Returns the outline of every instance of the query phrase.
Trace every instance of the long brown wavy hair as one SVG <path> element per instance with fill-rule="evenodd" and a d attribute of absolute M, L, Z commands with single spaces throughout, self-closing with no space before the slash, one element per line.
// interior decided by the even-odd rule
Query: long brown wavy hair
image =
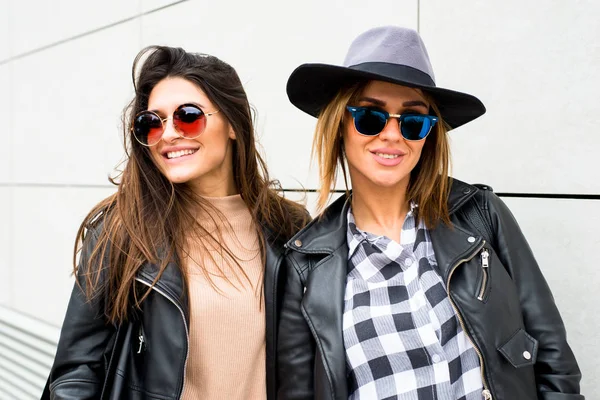
<path fill-rule="evenodd" d="M 418 205 L 418 217 L 422 219 L 429 228 L 433 228 L 438 222 L 451 223 L 447 204 L 450 187 L 448 178 L 450 166 L 450 148 L 447 134 L 449 127 L 442 118 L 433 98 L 425 92 L 423 94 L 430 104 L 431 112 L 438 117 L 438 121 L 427 138 L 419 161 L 411 173 L 407 196 L 408 201 L 415 201 Z M 347 174 L 342 131 L 345 123 L 351 120 L 345 107 L 356 100 L 369 81 L 354 83 L 341 88 L 329 103 L 324 107 L 319 116 L 314 135 L 312 157 L 317 159 L 321 184 L 318 195 L 318 208 L 322 209 L 328 201 L 331 195 L 331 190 L 335 188 L 338 171 L 342 172 L 348 196 L 348 172 Z"/>
<path fill-rule="evenodd" d="M 151 46 L 142 50 L 134 60 L 132 74 L 135 96 L 122 114 L 126 163 L 122 171 L 111 182 L 117 186 L 117 192 L 102 201 L 91 210 L 82 223 L 77 234 L 74 257 L 74 272 L 80 276 L 81 285 L 90 301 L 100 295 L 104 302 L 105 315 L 110 322 L 115 323 L 126 321 L 132 310 L 138 307 L 152 289 L 147 288 L 138 294 L 135 277 L 145 263 L 152 263 L 158 266 L 157 282 L 170 261 L 182 260 L 190 232 L 196 232 L 205 248 L 216 248 L 241 268 L 229 250 L 223 247 L 219 232 L 208 232 L 198 221 L 197 210 L 213 218 L 215 210 L 186 184 L 172 184 L 153 162 L 149 149 L 139 144 L 131 132 L 133 116 L 146 109 L 151 91 L 162 79 L 176 77 L 183 78 L 196 85 L 205 93 L 230 123 L 236 135 L 236 140 L 232 141 L 233 177 L 236 188 L 250 211 L 258 233 L 263 263 L 265 259 L 265 246 L 267 242 L 279 246 L 305 225 L 309 217 L 303 207 L 279 195 L 280 186 L 269 178 L 265 163 L 256 149 L 252 110 L 238 75 L 232 67 L 214 56 L 187 52 L 183 49 L 163 46 Z M 85 243 L 92 248 L 77 266 L 77 256 L 84 242 L 93 236 L 94 241 Z M 185 284 L 187 275 L 181 265 L 177 263 Z"/>

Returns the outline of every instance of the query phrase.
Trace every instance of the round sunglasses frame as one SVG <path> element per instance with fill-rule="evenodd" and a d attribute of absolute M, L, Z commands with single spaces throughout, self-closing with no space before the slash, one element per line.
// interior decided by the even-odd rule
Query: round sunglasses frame
<path fill-rule="evenodd" d="M 376 110 L 380 113 L 387 116 L 385 124 L 380 131 L 376 134 L 373 135 L 361 133 L 356 125 L 356 121 L 355 114 L 361 111 L 370 108 L 366 107 L 361 107 L 347 106 L 346 109 L 351 113 L 355 130 L 362 136 L 373 137 L 378 136 L 385 128 L 390 118 L 394 118 L 398 119 L 399 130 L 403 138 L 408 141 L 420 141 L 426 139 L 429 134 L 438 121 L 438 118 L 434 116 L 426 114 L 392 114 L 387 112 L 383 110 Z M 428 131 L 422 138 L 416 139 L 410 139 L 406 137 L 402 131 L 402 117 L 415 116 L 414 115 L 423 117 L 429 120 L 431 124 Z"/>
<path fill-rule="evenodd" d="M 136 114 L 133 120 L 130 130 L 137 142 L 146 147 L 152 147 L 159 143 L 166 129 L 165 122 L 174 119 L 174 114 L 183 107 L 192 107 L 197 109 L 201 111 L 204 116 L 208 117 L 220 112 L 220 109 L 209 113 L 204 112 L 199 106 L 190 103 L 186 103 L 181 105 L 177 107 L 171 116 L 166 118 L 161 118 L 157 113 L 153 111 L 147 110 L 142 111 Z M 138 117 L 143 114 L 148 114 L 148 113 L 156 116 L 161 121 L 162 127 L 162 132 L 160 138 L 155 143 L 151 144 L 144 143 L 139 139 L 134 130 L 135 122 Z M 191 137 L 184 136 L 179 130 L 175 124 L 173 124 L 174 131 L 180 138 L 193 140 L 201 136 L 204 131 L 206 127 L 198 133 L 198 135 Z"/>

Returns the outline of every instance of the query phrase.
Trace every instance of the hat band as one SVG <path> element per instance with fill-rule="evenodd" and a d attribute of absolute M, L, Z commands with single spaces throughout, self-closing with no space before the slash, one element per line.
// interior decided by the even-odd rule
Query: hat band
<path fill-rule="evenodd" d="M 366 62 L 360 64 L 349 66 L 348 68 L 381 76 L 389 79 L 402 81 L 409 84 L 420 85 L 432 87 L 436 86 L 432 78 L 427 74 L 415 68 L 409 66 L 384 62 Z"/>

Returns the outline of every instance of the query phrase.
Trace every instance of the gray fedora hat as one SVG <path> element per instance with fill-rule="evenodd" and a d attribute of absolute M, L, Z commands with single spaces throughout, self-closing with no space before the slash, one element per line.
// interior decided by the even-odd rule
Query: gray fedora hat
<path fill-rule="evenodd" d="M 359 35 L 352 43 L 349 49 L 343 66 L 324 64 L 304 64 L 295 69 L 287 81 L 287 93 L 291 102 L 301 110 L 317 118 L 321 111 L 333 98 L 342 87 L 359 81 L 378 80 L 421 89 L 432 96 L 440 110 L 441 116 L 451 128 L 455 128 L 473 120 L 486 112 L 485 107 L 479 99 L 472 95 L 437 87 L 428 54 L 421 38 L 416 31 L 401 27 L 387 26 L 372 29 Z"/>

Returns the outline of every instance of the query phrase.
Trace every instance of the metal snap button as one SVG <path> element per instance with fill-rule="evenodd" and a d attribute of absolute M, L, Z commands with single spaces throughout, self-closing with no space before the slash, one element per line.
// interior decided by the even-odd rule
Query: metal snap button
<path fill-rule="evenodd" d="M 297 240 L 294 241 L 294 243 L 297 247 L 301 247 L 302 245 L 302 241 L 297 239 Z"/>
<path fill-rule="evenodd" d="M 527 360 L 530 360 L 532 357 L 531 353 L 528 351 L 524 351 L 523 354 L 523 358 Z"/>
<path fill-rule="evenodd" d="M 467 241 L 470 243 L 474 243 L 476 239 L 474 239 L 476 238 L 471 236 L 467 238 Z"/>

